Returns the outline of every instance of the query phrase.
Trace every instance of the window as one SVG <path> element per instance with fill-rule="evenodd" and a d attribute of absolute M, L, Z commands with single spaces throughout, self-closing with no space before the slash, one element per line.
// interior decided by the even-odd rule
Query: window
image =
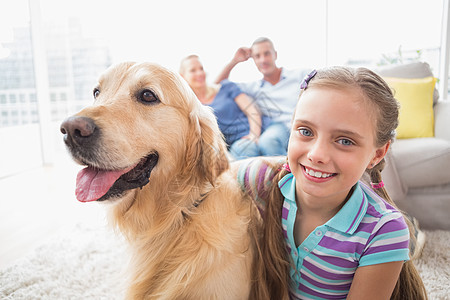
<path fill-rule="evenodd" d="M 392 1 L 388 0 L 370 1 L 348 0 L 344 1 L 328 1 L 328 23 L 329 33 L 328 64 L 333 65 L 339 64 L 350 65 L 378 66 L 382 65 L 405 63 L 409 61 L 419 60 L 428 62 L 437 76 L 439 72 L 439 66 L 443 1 L 405 0 Z"/>
<path fill-rule="evenodd" d="M 17 102 L 16 97 L 16 95 L 12 94 L 9 95 L 9 100 L 10 104 L 15 104 Z"/>
<path fill-rule="evenodd" d="M 42 43 L 45 47 L 45 61 L 48 73 L 48 97 L 51 120 L 43 120 L 57 124 L 65 117 L 76 112 L 92 102 L 92 89 L 96 84 L 99 74 L 113 63 L 124 61 L 153 61 L 177 71 L 181 58 L 194 53 L 200 55 L 211 83 L 240 46 L 249 46 L 257 37 L 266 36 L 272 39 L 278 52 L 277 65 L 289 68 L 316 68 L 339 64 L 357 66 L 362 65 L 370 67 L 420 59 L 428 62 L 436 75 L 440 74 L 439 67 L 443 0 L 389 0 L 369 1 L 347 0 L 290 0 L 279 2 L 255 0 L 246 1 L 230 0 L 217 12 L 217 4 L 207 0 L 176 1 L 177 10 L 173 9 L 174 1 L 128 1 L 126 5 L 116 6 L 105 0 L 94 1 L 86 0 L 72 1 L 40 0 L 41 11 L 37 12 L 31 6 L 34 16 L 39 13 L 42 18 Z M 30 25 L 29 3 L 36 3 L 31 0 L 16 0 L 0 4 L 0 137 L 1 141 L 2 128 L 19 126 L 23 124 L 37 126 L 39 122 L 38 110 L 43 100 L 37 98 L 35 69 Z M 254 80 L 262 77 L 251 60 L 237 66 L 230 79 L 236 81 Z M 60 136 L 56 136 L 55 144 L 60 143 Z M 198 7 L 202 7 L 202 13 L 198 14 Z M 108 6 L 108 14 L 102 13 Z M 12 111 L 20 112 L 12 117 Z"/>

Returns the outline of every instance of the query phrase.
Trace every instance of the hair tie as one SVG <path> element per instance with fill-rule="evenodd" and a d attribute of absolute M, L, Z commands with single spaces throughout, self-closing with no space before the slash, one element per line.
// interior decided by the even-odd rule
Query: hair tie
<path fill-rule="evenodd" d="M 378 183 L 371 183 L 372 188 L 375 189 L 383 188 L 384 187 L 384 183 L 385 182 L 381 181 Z"/>
<path fill-rule="evenodd" d="M 313 70 L 307 75 L 306 75 L 300 85 L 300 88 L 304 90 L 307 88 L 308 84 L 313 77 L 317 74 L 317 70 L 313 69 L 315 70 Z"/>
<path fill-rule="evenodd" d="M 288 162 L 287 164 L 287 162 L 282 165 L 282 169 L 283 169 L 289 172 L 290 174 L 291 172 Z"/>

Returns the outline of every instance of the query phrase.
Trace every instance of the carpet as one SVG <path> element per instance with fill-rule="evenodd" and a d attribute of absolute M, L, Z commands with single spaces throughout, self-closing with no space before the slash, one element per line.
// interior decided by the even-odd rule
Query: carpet
<path fill-rule="evenodd" d="M 106 226 L 95 227 L 82 224 L 73 227 L 63 230 L 15 264 L 0 271 L 0 299 L 8 300 L 13 299 L 25 299 L 29 300 L 40 299 L 123 299 L 124 291 L 124 267 L 127 263 L 126 242 Z M 429 299 L 450 299 L 450 231 L 426 231 L 427 241 L 421 258 L 416 261 L 416 265 L 427 288 Z"/>

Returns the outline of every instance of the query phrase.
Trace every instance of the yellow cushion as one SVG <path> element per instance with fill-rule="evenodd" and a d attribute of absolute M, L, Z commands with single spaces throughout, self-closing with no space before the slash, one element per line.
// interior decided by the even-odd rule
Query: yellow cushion
<path fill-rule="evenodd" d="M 434 137 L 433 93 L 436 81 L 436 78 L 431 76 L 423 78 L 413 79 L 386 77 L 383 77 L 393 90 L 395 98 L 400 102 L 399 121 L 399 125 L 397 129 L 397 138 L 400 139 L 424 137 Z"/>

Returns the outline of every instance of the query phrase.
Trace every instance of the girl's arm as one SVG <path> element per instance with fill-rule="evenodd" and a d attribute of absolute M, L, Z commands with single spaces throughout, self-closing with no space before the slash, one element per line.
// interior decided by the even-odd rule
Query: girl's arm
<path fill-rule="evenodd" d="M 261 115 L 256 105 L 249 96 L 241 92 L 235 99 L 235 101 L 239 107 L 244 113 L 247 117 L 249 123 L 250 131 L 246 138 L 253 138 L 257 139 L 260 136 L 261 132 L 262 120 Z"/>
<path fill-rule="evenodd" d="M 398 261 L 360 267 L 357 268 L 353 280 L 347 299 L 351 300 L 358 299 L 372 300 L 379 299 L 389 299 L 393 291 L 399 277 L 400 272 L 403 266 L 403 261 Z"/>

